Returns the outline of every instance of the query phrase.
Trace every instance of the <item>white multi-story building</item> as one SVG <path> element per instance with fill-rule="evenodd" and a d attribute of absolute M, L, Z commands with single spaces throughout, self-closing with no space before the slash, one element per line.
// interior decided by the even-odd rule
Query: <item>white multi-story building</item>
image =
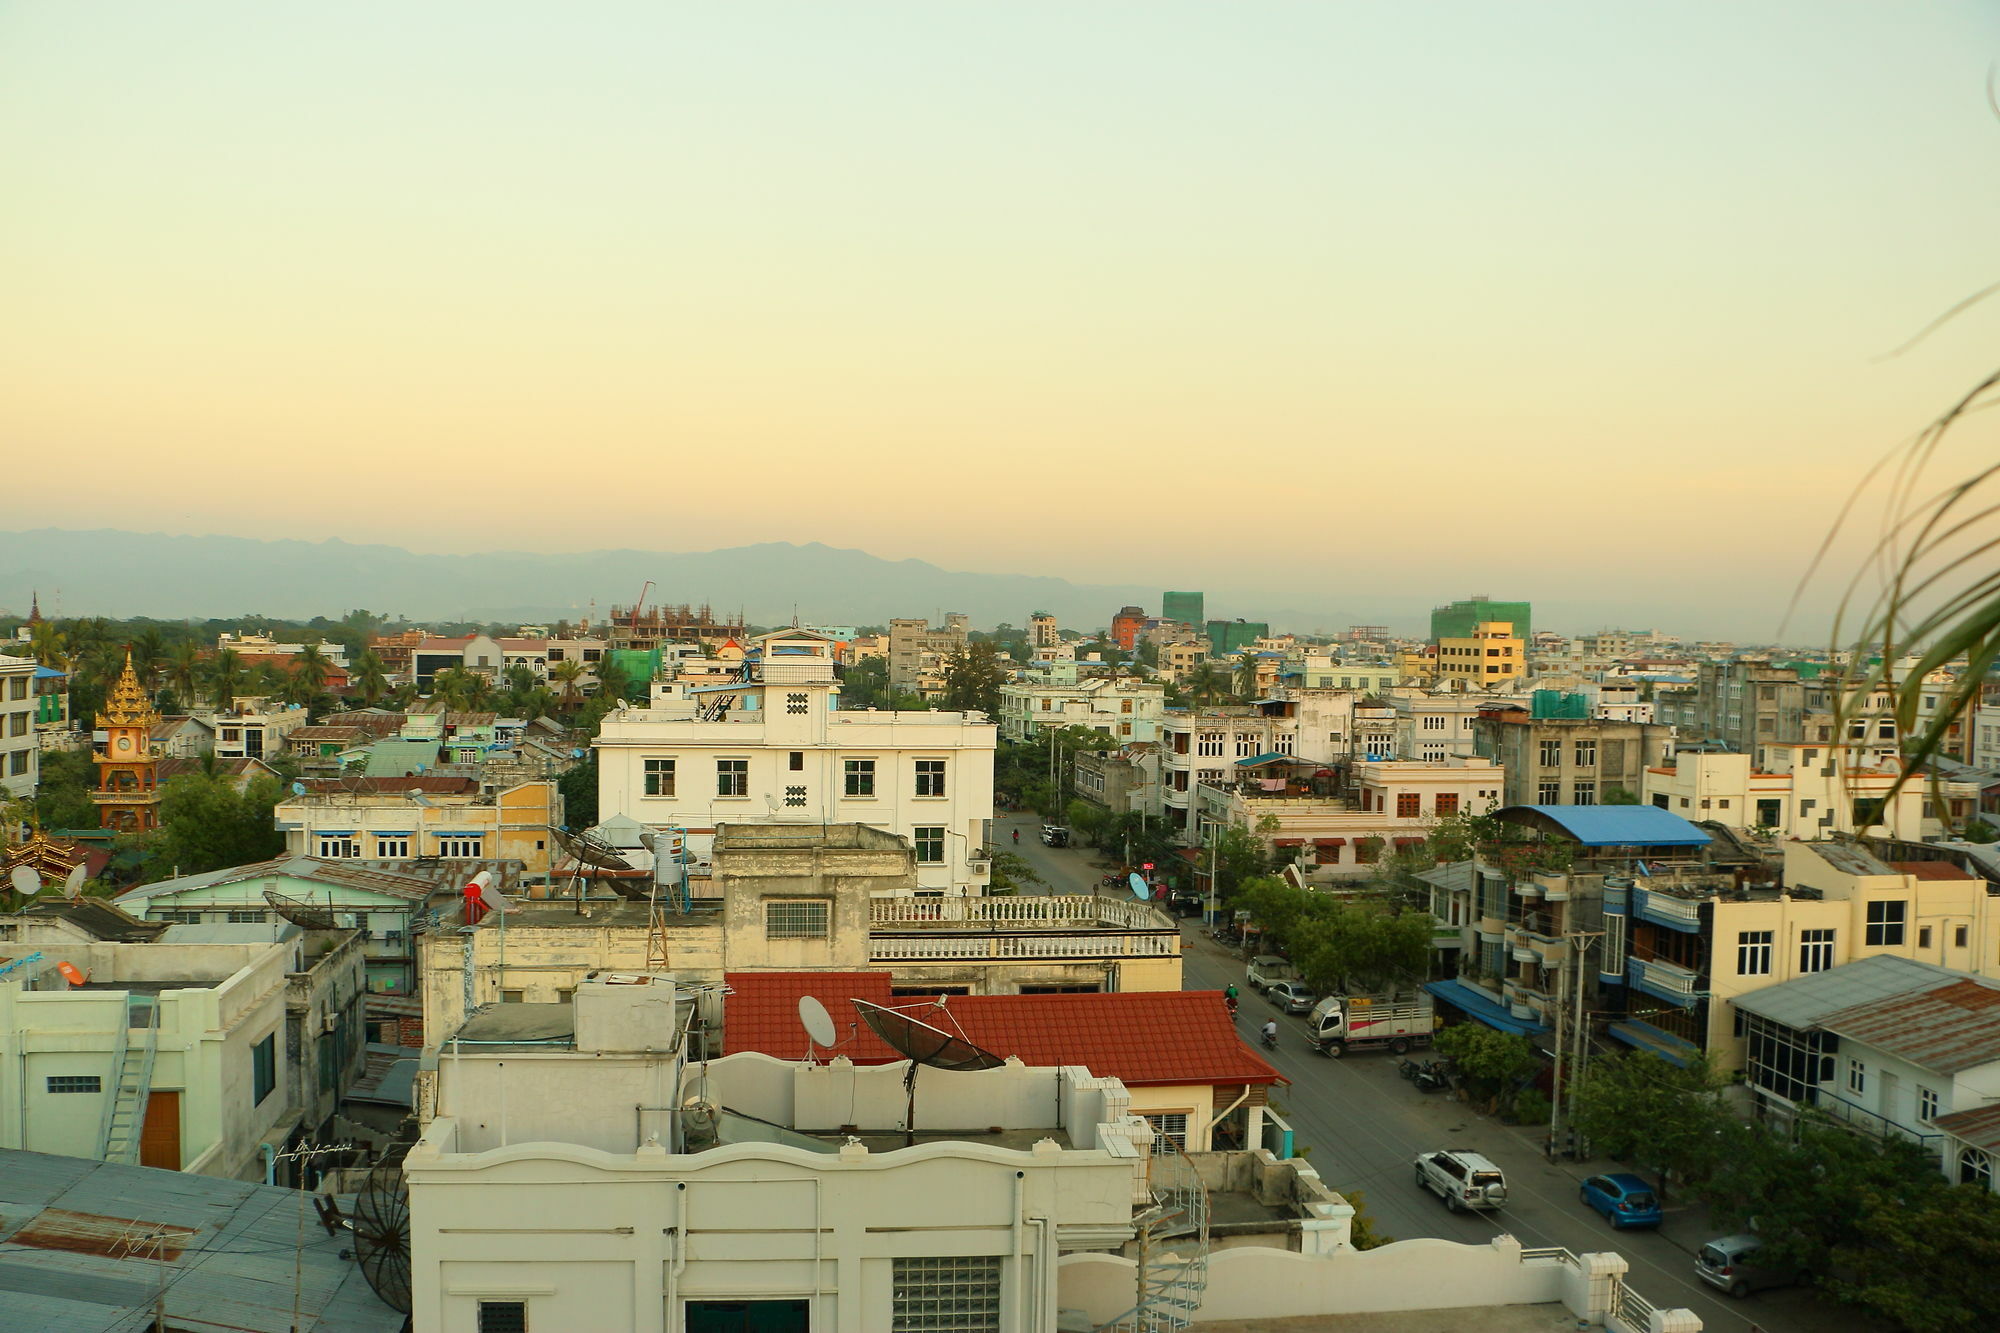
<path fill-rule="evenodd" d="M 1482 709 L 1493 707 L 1493 698 L 1454 692 L 1403 692 L 1388 700 L 1396 715 L 1396 757 L 1427 762 L 1444 762 L 1453 758 L 1469 758 L 1475 754 L 1474 720 Z"/>
<path fill-rule="evenodd" d="M 1765 828 L 1781 837 L 1811 840 L 1862 833 L 1917 840 L 1940 827 L 1926 817 L 1928 786 L 1921 778 L 1900 782 L 1894 766 L 1847 766 L 1838 752 L 1819 745 L 1775 744 L 1759 745 L 1755 756 L 1725 752 L 1679 752 L 1667 764 L 1651 767 L 1643 774 L 1642 800 L 1694 821 L 1713 821 L 1744 829 Z"/>
<path fill-rule="evenodd" d="M 33 795 L 38 778 L 38 741 L 35 724 L 37 703 L 34 686 L 37 663 L 31 658 L 0 655 L 0 792 L 23 800 Z"/>
<path fill-rule="evenodd" d="M 987 826 L 992 814 L 995 725 L 981 714 L 944 711 L 838 711 L 838 683 L 828 642 L 814 634 L 766 636 L 737 681 L 698 688 L 683 699 L 656 698 L 651 708 L 621 710 L 606 717 L 597 740 L 600 816 L 624 815 L 646 826 L 684 829 L 692 857 L 707 860 L 721 823 L 860 823 L 909 838 L 917 856 L 919 893 L 982 894 L 988 881 Z"/>
<path fill-rule="evenodd" d="M 205 718 L 215 729 L 214 753 L 218 759 L 245 758 L 268 760 L 284 753 L 290 733 L 308 724 L 308 709 L 261 698 L 238 699 L 230 711 Z"/>
<path fill-rule="evenodd" d="M 1156 740 L 1165 710 L 1164 685 L 1128 677 L 1084 679 L 1071 684 L 1045 683 L 1031 678 L 1001 686 L 1001 733 L 1011 740 L 1025 740 L 1044 730 L 1072 726 L 1088 727 L 1123 741 L 1140 742 Z"/>

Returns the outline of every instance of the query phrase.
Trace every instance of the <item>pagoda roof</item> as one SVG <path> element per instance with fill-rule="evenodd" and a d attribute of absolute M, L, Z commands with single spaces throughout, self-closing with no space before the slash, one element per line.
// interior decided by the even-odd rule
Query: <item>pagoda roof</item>
<path fill-rule="evenodd" d="M 132 665 L 131 653 L 128 648 L 123 668 L 107 697 L 105 709 L 97 714 L 97 726 L 102 727 L 152 727 L 159 719 Z"/>

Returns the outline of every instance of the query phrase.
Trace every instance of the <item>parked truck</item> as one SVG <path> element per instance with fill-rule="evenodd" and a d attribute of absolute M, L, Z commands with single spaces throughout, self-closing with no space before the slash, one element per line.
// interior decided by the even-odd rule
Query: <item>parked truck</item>
<path fill-rule="evenodd" d="M 1312 1008 L 1308 1020 L 1308 1039 L 1319 1054 L 1336 1059 L 1351 1050 L 1386 1048 L 1399 1055 L 1430 1044 L 1436 1027 L 1431 995 L 1419 990 L 1411 992 L 1367 994 L 1331 994 Z"/>
<path fill-rule="evenodd" d="M 1294 967 L 1282 958 L 1274 955 L 1260 955 L 1250 958 L 1246 974 L 1246 982 L 1253 991 L 1263 992 L 1276 983 L 1282 981 L 1296 981 L 1300 979 L 1299 974 Z"/>

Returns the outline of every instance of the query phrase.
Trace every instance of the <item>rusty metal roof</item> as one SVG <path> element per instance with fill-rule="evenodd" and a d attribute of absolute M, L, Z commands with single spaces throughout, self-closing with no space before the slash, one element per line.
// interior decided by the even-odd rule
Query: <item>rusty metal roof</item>
<path fill-rule="evenodd" d="M 2000 987 L 1968 977 L 1942 986 L 1858 1006 L 1829 1015 L 1817 1025 L 1846 1039 L 1858 1041 L 1931 1070 L 1949 1074 L 2000 1061 Z"/>
<path fill-rule="evenodd" d="M 2000 1149 L 2000 1103 L 1974 1109 L 1954 1112 L 1936 1117 L 1933 1123 L 1937 1128 L 1972 1146 L 1991 1151 Z"/>

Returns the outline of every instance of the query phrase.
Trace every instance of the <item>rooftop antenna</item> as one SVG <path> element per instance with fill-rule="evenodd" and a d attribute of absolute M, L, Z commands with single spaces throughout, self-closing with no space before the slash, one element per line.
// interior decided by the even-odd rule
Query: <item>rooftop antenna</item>
<path fill-rule="evenodd" d="M 802 995 L 798 1002 L 798 1016 L 808 1038 L 807 1061 L 814 1061 L 814 1047 L 830 1051 L 837 1041 L 837 1034 L 830 1013 L 818 998 L 810 995 Z"/>
<path fill-rule="evenodd" d="M 905 1146 L 914 1145 L 914 1099 L 918 1067 L 925 1066 L 956 1071 L 975 1071 L 1004 1067 L 1005 1061 L 964 1038 L 952 1034 L 901 1011 L 856 998 L 851 1000 L 863 1020 L 886 1043 L 909 1059 L 905 1077 L 906 1105 Z M 941 996 L 934 1008 L 945 1010 Z"/>

